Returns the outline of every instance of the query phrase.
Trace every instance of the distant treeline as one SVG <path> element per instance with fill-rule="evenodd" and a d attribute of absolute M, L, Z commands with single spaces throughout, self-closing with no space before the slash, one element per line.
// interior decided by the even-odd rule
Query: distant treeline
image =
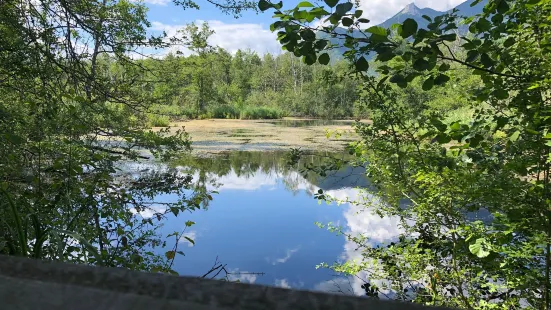
<path fill-rule="evenodd" d="M 209 51 L 188 56 L 170 54 L 162 59 L 147 59 L 142 61 L 143 65 L 151 69 L 151 77 L 144 79 L 148 82 L 135 89 L 155 102 L 156 114 L 149 115 L 153 125 L 162 125 L 169 122 L 169 118 L 231 118 L 238 119 L 280 118 L 284 116 L 298 116 L 328 118 L 346 118 L 360 116 L 356 106 L 358 81 L 350 72 L 345 62 L 338 62 L 330 66 L 315 65 L 309 67 L 298 58 L 288 53 L 277 55 L 266 54 L 261 56 L 254 52 L 239 50 L 233 55 L 220 47 Z"/>

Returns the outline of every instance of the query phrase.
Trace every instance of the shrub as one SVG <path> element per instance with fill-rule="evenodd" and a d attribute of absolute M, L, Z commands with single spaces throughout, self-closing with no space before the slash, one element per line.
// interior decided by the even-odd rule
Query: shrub
<path fill-rule="evenodd" d="M 234 107 L 230 105 L 216 105 L 218 106 L 209 107 L 207 108 L 207 112 L 206 114 L 208 118 L 235 119 L 239 118 L 239 111 Z"/>
<path fill-rule="evenodd" d="M 277 119 L 281 118 L 285 116 L 285 112 L 279 108 L 265 107 L 260 107 L 246 106 L 240 113 L 239 119 Z"/>
<path fill-rule="evenodd" d="M 170 124 L 170 120 L 169 116 L 165 115 L 153 114 L 148 114 L 147 117 L 147 122 L 149 126 L 154 127 L 168 127 Z"/>

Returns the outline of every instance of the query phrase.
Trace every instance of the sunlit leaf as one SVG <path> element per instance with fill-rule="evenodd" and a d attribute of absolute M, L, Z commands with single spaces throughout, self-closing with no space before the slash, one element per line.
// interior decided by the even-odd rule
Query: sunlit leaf
<path fill-rule="evenodd" d="M 167 259 L 174 259 L 175 257 L 176 252 L 174 251 L 169 251 L 165 252 L 165 255 Z"/>

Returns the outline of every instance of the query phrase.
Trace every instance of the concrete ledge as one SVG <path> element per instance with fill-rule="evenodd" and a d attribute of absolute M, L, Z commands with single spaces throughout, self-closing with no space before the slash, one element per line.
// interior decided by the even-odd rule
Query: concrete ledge
<path fill-rule="evenodd" d="M 194 310 L 213 309 L 244 309 L 319 310 L 324 309 L 338 310 L 375 309 L 392 310 L 441 309 L 445 308 L 429 308 L 412 304 L 372 300 L 364 298 L 304 291 L 292 290 L 263 286 L 186 277 L 130 271 L 125 269 L 96 267 L 55 262 L 51 262 L 4 256 L 0 256 L 0 297 L 2 309 L 63 309 L 92 310 L 115 309 L 119 310 L 162 309 L 190 309 Z"/>

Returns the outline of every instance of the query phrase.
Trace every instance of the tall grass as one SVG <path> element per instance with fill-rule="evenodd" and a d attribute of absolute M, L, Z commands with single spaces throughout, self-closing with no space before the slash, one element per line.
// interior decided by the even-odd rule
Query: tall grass
<path fill-rule="evenodd" d="M 235 119 L 239 118 L 240 113 L 239 113 L 238 109 L 233 106 L 229 105 L 219 105 L 215 106 L 208 106 L 206 114 L 207 118 L 231 119 Z"/>
<path fill-rule="evenodd" d="M 170 124 L 170 117 L 166 115 L 154 114 L 148 114 L 147 117 L 147 124 L 151 127 L 168 127 Z"/>
<path fill-rule="evenodd" d="M 184 107 L 172 105 L 157 105 L 152 108 L 151 112 L 146 115 L 147 124 L 152 127 L 165 127 L 169 126 L 171 121 L 179 121 L 185 119 L 206 119 L 210 118 L 219 119 L 245 119 L 249 120 L 256 119 L 278 119 L 288 115 L 283 109 L 274 107 L 258 106 L 249 105 L 241 106 L 227 104 L 210 105 L 200 114 L 197 110 L 190 107 Z"/>
<path fill-rule="evenodd" d="M 282 109 L 270 107 L 262 107 L 246 106 L 240 111 L 239 118 L 242 119 L 278 119 L 284 117 L 286 114 Z"/>
<path fill-rule="evenodd" d="M 266 107 L 262 106 L 241 106 L 239 107 L 231 105 L 218 105 L 216 106 L 209 106 L 204 114 L 198 117 L 201 118 L 230 119 L 278 119 L 286 116 L 285 111 L 279 108 Z"/>

